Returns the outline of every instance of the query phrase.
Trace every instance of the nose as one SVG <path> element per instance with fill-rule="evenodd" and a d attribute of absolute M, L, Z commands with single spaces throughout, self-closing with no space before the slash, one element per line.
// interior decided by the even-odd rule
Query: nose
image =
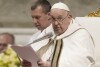
<path fill-rule="evenodd" d="M 53 23 L 56 25 L 60 24 L 56 21 Z"/>

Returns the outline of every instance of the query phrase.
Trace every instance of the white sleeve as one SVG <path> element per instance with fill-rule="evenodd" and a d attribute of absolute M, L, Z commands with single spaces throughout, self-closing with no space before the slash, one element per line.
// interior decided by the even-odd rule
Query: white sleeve
<path fill-rule="evenodd" d="M 94 50 L 94 45 L 92 40 L 89 34 L 86 30 L 83 29 L 79 30 L 76 32 L 71 36 L 71 41 L 74 43 L 72 43 L 74 47 L 75 44 L 75 51 L 72 52 L 72 55 L 70 55 L 68 62 L 69 63 L 65 62 L 69 65 L 66 67 L 91 67 L 91 66 L 94 62 L 94 52 L 95 48 Z"/>
<path fill-rule="evenodd" d="M 33 41 L 37 39 L 37 38 L 41 33 L 41 31 L 39 31 L 37 32 L 31 36 L 31 38 L 29 40 L 28 44 L 32 43 Z"/>

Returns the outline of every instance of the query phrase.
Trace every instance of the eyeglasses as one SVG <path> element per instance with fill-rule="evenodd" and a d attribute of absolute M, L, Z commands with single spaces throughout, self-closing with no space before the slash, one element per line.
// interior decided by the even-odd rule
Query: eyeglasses
<path fill-rule="evenodd" d="M 64 21 L 65 19 L 69 14 L 67 14 L 64 18 L 61 16 L 57 17 L 59 18 L 53 18 L 55 17 L 51 16 L 52 18 L 53 23 L 54 22 L 57 21 L 59 23 Z"/>

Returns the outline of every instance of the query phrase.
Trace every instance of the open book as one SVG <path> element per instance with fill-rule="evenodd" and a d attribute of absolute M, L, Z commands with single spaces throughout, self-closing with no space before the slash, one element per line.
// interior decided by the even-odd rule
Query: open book
<path fill-rule="evenodd" d="M 32 65 L 32 67 L 38 67 L 37 61 L 41 60 L 37 55 L 36 53 L 31 46 L 11 46 L 12 49 L 17 53 L 19 57 L 30 62 Z"/>

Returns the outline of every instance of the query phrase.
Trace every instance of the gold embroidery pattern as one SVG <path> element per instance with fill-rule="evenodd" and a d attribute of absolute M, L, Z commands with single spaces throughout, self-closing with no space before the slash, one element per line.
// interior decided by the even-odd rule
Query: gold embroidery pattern
<path fill-rule="evenodd" d="M 52 67 L 58 67 L 59 58 L 60 56 L 63 44 L 62 39 L 60 39 L 56 41 L 55 47 L 52 59 L 51 66 Z"/>
<path fill-rule="evenodd" d="M 99 8 L 94 12 L 90 12 L 88 15 L 88 17 L 100 17 L 100 8 Z"/>

